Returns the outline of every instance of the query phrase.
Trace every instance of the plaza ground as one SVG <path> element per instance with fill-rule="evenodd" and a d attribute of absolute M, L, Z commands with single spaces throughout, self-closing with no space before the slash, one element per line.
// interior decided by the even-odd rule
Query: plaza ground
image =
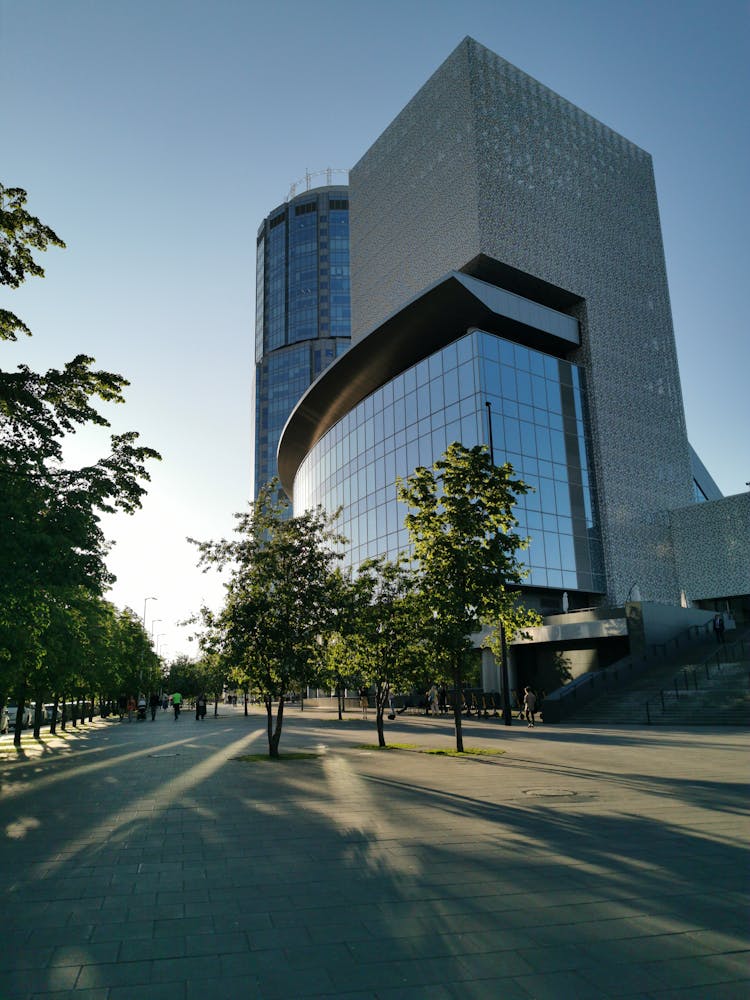
<path fill-rule="evenodd" d="M 154 723 L 103 721 L 60 740 L 25 741 L 19 754 L 7 738 L 0 742 L 1 884 L 0 999 L 39 997 L 90 1000 L 166 1000 L 327 997 L 369 1000 L 476 998 L 745 998 L 750 992 L 748 931 L 748 731 L 739 729 L 536 726 L 469 719 L 464 726 L 465 746 L 505 751 L 501 756 L 445 757 L 418 751 L 453 746 L 451 722 L 416 716 L 387 723 L 387 739 L 416 749 L 377 751 L 374 720 L 290 707 L 285 720 L 281 752 L 304 751 L 315 757 L 275 762 L 237 759 L 267 750 L 265 714 L 220 706 L 220 717 L 198 722 L 187 712 L 177 721 L 161 711 Z"/>

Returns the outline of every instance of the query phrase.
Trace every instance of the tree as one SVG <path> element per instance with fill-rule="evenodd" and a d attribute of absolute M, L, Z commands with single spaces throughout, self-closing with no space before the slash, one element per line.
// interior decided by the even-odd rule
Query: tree
<path fill-rule="evenodd" d="M 77 586 L 99 596 L 113 580 L 104 563 L 108 547 L 100 525 L 101 514 L 118 510 L 132 513 L 140 507 L 148 475 L 145 462 L 161 457 L 152 449 L 139 445 L 135 432 L 111 436 L 109 454 L 92 465 L 73 470 L 62 465 L 62 443 L 65 435 L 84 425 L 110 426 L 95 402 L 124 402 L 123 390 L 129 384 L 122 376 L 92 369 L 93 358 L 81 353 L 61 369 L 38 374 L 21 364 L 15 372 L 0 371 L 0 549 L 0 700 L 0 705 L 10 691 L 16 694 L 19 707 L 15 742 L 20 743 L 22 711 L 30 677 L 41 668 L 53 606 Z M 32 252 L 65 245 L 54 232 L 25 210 L 26 192 L 0 185 L 0 284 L 17 289 L 27 276 L 43 276 L 44 272 Z M 30 330 L 13 314 L 3 309 L 0 313 L 0 340 L 15 340 L 18 331 L 30 335 Z"/>
<path fill-rule="evenodd" d="M 430 631 L 448 659 L 454 691 L 454 714 L 457 751 L 463 751 L 461 703 L 466 658 L 472 646 L 470 635 L 479 631 L 483 623 L 497 628 L 503 620 L 511 620 L 519 595 L 507 588 L 522 581 L 525 571 L 517 556 L 528 542 L 513 530 L 518 524 L 513 512 L 517 497 L 528 492 L 529 486 L 514 477 L 512 465 L 495 466 L 485 446 L 469 448 L 454 442 L 431 469 L 418 467 L 406 481 L 398 481 L 398 498 L 408 506 L 405 523 L 411 539 Z"/>
<path fill-rule="evenodd" d="M 344 541 L 332 528 L 334 520 L 320 508 L 287 518 L 288 501 L 279 495 L 275 480 L 264 487 L 248 513 L 236 514 L 238 541 L 198 542 L 200 566 L 230 569 L 224 606 L 217 616 L 203 609 L 203 623 L 211 633 L 211 647 L 221 653 L 226 663 L 241 667 L 261 692 L 266 706 L 269 756 L 278 758 L 285 702 L 290 693 L 306 690 L 318 661 L 316 650 L 318 638 L 331 629 L 334 616 L 331 608 L 333 565 L 341 554 L 334 549 Z M 275 721 L 273 715 L 273 702 L 277 705 Z"/>
<path fill-rule="evenodd" d="M 421 629 L 415 592 L 416 582 L 414 573 L 406 566 L 403 557 L 393 563 L 380 556 L 361 563 L 357 579 L 358 597 L 356 618 L 345 648 L 350 651 L 353 664 L 363 682 L 375 689 L 376 723 L 379 746 L 385 747 L 384 714 L 390 695 L 395 687 L 408 685 L 425 656 L 425 641 L 420 639 Z"/>

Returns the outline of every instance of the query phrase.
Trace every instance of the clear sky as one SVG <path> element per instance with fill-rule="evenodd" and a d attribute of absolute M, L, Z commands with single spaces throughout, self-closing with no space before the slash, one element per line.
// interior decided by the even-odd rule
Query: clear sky
<path fill-rule="evenodd" d="M 250 379 L 254 325 L 255 237 L 259 223 L 307 170 L 351 167 L 466 34 L 470 35 L 653 155 L 689 437 L 724 494 L 741 492 L 750 478 L 750 338 L 747 327 L 750 32 L 748 0 L 379 0 L 202 0 L 0 0 L 0 180 L 29 191 L 29 209 L 53 227 L 68 245 L 43 258 L 47 276 L 1 298 L 33 328 L 34 339 L 2 347 L 4 369 L 23 362 L 42 370 L 84 352 L 131 381 L 127 404 L 108 413 L 116 430 L 139 430 L 143 441 L 163 453 L 141 513 L 107 519 L 104 530 L 116 543 L 108 563 L 119 579 L 109 598 L 142 614 L 147 596 L 147 622 L 166 657 L 197 652 L 178 623 L 205 601 L 218 606 L 222 590 L 216 577 L 201 575 L 186 536 L 208 539 L 231 534 L 234 514 L 249 502 Z M 105 443 L 85 433 L 70 448 L 71 458 L 89 460 Z"/>

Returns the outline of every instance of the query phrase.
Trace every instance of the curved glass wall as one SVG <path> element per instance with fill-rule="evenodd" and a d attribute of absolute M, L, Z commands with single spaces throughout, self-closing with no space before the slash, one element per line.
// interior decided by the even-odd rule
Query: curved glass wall
<path fill-rule="evenodd" d="M 320 439 L 301 463 L 294 482 L 295 509 L 300 510 L 321 504 L 330 511 L 343 507 L 339 528 L 349 540 L 345 562 L 354 567 L 364 559 L 382 553 L 394 558 L 399 551 L 408 549 L 408 536 L 402 524 L 407 509 L 396 500 L 395 478 L 408 476 L 418 465 L 430 466 L 454 440 L 468 447 L 489 442 L 487 401 L 491 404 L 495 462 L 512 462 L 515 472 L 536 491 L 520 498 L 516 511 L 521 533 L 531 537 L 530 548 L 521 556 L 531 571 L 525 585 L 595 592 L 604 590 L 601 551 L 588 459 L 581 370 L 577 366 L 482 331 L 474 331 L 408 369 L 362 401 Z"/>

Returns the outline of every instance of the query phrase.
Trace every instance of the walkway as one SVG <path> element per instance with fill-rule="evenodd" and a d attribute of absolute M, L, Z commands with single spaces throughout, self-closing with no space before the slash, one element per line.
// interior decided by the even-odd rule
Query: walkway
<path fill-rule="evenodd" d="M 250 762 L 237 757 L 265 750 L 265 717 L 223 707 L 219 719 L 159 716 L 155 723 L 100 722 L 85 733 L 18 760 L 6 740 L 0 744 L 2 917 L 0 943 L 0 999 L 49 997 L 83 1000 L 173 1000 L 323 997 L 372 1000 L 646 997 L 718 999 L 750 996 L 750 958 L 747 933 L 748 735 L 745 731 L 551 728 L 472 721 L 465 724 L 465 745 L 506 750 L 504 755 L 456 759 L 408 751 L 377 752 L 361 746 L 375 741 L 374 722 L 289 709 L 281 750 L 315 750 L 317 759 Z M 390 740 L 450 748 L 452 727 L 441 720 L 401 717 L 387 729 Z"/>

